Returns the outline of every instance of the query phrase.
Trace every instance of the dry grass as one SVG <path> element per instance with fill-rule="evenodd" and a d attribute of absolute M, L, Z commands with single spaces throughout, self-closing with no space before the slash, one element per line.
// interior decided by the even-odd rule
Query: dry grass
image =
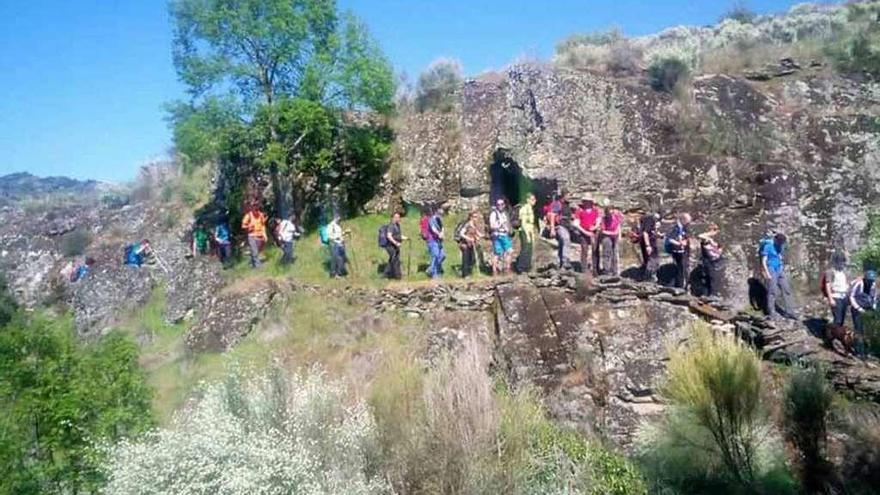
<path fill-rule="evenodd" d="M 800 42 L 788 44 L 774 44 L 762 43 L 747 45 L 733 44 L 720 49 L 704 52 L 701 57 L 699 72 L 706 74 L 740 74 L 747 71 L 760 69 L 768 65 L 774 65 L 784 58 L 791 58 L 804 66 L 813 61 L 828 63 L 822 44 L 819 40 L 808 39 Z"/>

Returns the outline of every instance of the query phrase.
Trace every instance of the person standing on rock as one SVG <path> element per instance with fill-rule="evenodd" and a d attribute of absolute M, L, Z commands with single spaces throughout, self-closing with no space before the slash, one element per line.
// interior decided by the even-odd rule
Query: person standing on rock
<path fill-rule="evenodd" d="M 855 280 L 850 288 L 849 297 L 854 330 L 856 337 L 855 351 L 858 356 L 862 358 L 866 357 L 865 333 L 863 317 L 866 312 L 876 310 L 877 304 L 877 288 L 876 284 L 877 274 L 875 270 L 871 269 L 865 271 L 863 276 Z"/>
<path fill-rule="evenodd" d="M 562 190 L 557 200 L 552 203 L 548 217 L 550 221 L 551 232 L 555 233 L 558 247 L 558 265 L 560 269 L 571 269 L 569 252 L 571 241 L 572 218 L 573 214 L 569 203 L 567 191 Z"/>
<path fill-rule="evenodd" d="M 433 206 L 430 211 L 431 214 L 427 221 L 427 226 L 426 241 L 430 259 L 427 275 L 431 278 L 439 278 L 443 272 L 442 264 L 445 259 L 445 253 L 443 247 L 444 234 L 442 221 L 439 208 Z"/>
<path fill-rule="evenodd" d="M 204 222 L 198 221 L 192 232 L 191 255 L 194 257 L 198 255 L 206 255 L 209 251 L 209 240 L 210 240 L 208 232 L 203 223 Z"/>
<path fill-rule="evenodd" d="M 248 209 L 242 220 L 242 228 L 247 234 L 247 239 L 250 252 L 250 263 L 252 268 L 256 268 L 260 266 L 260 254 L 264 246 L 267 239 L 266 231 L 267 219 L 266 215 L 261 211 L 256 203 L 251 203 L 248 207 Z"/>
<path fill-rule="evenodd" d="M 846 270 L 846 254 L 841 250 L 835 250 L 832 255 L 829 268 L 823 273 L 820 281 L 820 285 L 823 295 L 828 303 L 832 316 L 832 323 L 839 326 L 844 326 L 846 311 L 849 305 L 849 292 L 850 286 Z"/>
<path fill-rule="evenodd" d="M 665 250 L 672 256 L 675 267 L 675 271 L 674 286 L 678 288 L 687 289 L 689 267 L 690 247 L 689 228 L 691 221 L 691 216 L 687 213 L 681 213 L 675 225 L 667 236 L 665 242 Z"/>
<path fill-rule="evenodd" d="M 389 257 L 384 274 L 388 279 L 397 280 L 402 278 L 401 260 L 400 256 L 402 244 L 408 238 L 403 235 L 400 223 L 401 219 L 401 215 L 399 211 L 395 211 L 392 216 L 385 233 L 386 239 L 385 249 Z"/>
<path fill-rule="evenodd" d="M 476 251 L 477 243 L 483 236 L 479 226 L 479 213 L 475 211 L 470 212 L 467 220 L 461 227 L 457 235 L 457 239 L 461 254 L 461 275 L 464 279 L 470 276 L 476 263 Z"/>
<path fill-rule="evenodd" d="M 574 227 L 579 233 L 581 252 L 581 271 L 584 273 L 590 273 L 596 276 L 599 263 L 598 232 L 601 213 L 592 197 L 587 196 L 583 198 L 580 206 L 575 217 Z"/>
<path fill-rule="evenodd" d="M 217 248 L 217 252 L 219 260 L 224 267 L 227 265 L 231 257 L 232 251 L 231 235 L 227 217 L 224 214 L 218 221 L 214 229 L 213 235 Z"/>
<path fill-rule="evenodd" d="M 652 282 L 656 282 L 656 274 L 660 264 L 660 257 L 657 242 L 659 237 L 660 217 L 659 212 L 648 212 L 640 218 L 639 227 L 639 242 L 642 258 L 642 280 Z"/>
<path fill-rule="evenodd" d="M 723 249 L 715 238 L 719 234 L 720 230 L 717 224 L 712 223 L 708 227 L 707 231 L 698 236 L 701 248 L 701 262 L 706 274 L 706 288 L 709 296 L 719 296 L 722 285 L 723 275 Z"/>
<path fill-rule="evenodd" d="M 604 275 L 619 275 L 619 258 L 618 247 L 621 234 L 622 216 L 610 203 L 607 197 L 604 201 L 604 210 L 601 222 L 600 231 L 600 240 L 602 252 L 602 265 L 601 270 Z"/>
<path fill-rule="evenodd" d="M 503 273 L 508 273 L 510 269 L 512 258 L 513 243 L 510 235 L 511 231 L 511 226 L 504 199 L 498 198 L 496 203 L 489 216 L 489 224 L 494 256 L 492 266 L 493 276 Z"/>
<path fill-rule="evenodd" d="M 281 265 L 287 265 L 293 262 L 294 258 L 294 244 L 296 239 L 301 235 L 300 230 L 295 223 L 296 217 L 292 212 L 289 217 L 280 221 L 277 232 L 278 238 L 282 248 L 283 255 L 281 261 Z"/>
<path fill-rule="evenodd" d="M 533 251 L 537 233 L 534 208 L 537 202 L 536 196 L 532 193 L 529 193 L 524 204 L 520 207 L 518 211 L 520 246 L 520 251 L 516 261 L 516 268 L 518 273 L 526 273 L 532 270 Z"/>
<path fill-rule="evenodd" d="M 767 287 L 767 308 L 770 318 L 774 319 L 780 314 L 786 318 L 796 319 L 793 300 L 792 290 L 785 274 L 783 258 L 787 238 L 784 233 L 779 232 L 774 235 L 771 242 L 761 242 L 761 259 L 762 271 Z M 781 311 L 777 311 L 777 303 L 781 303 Z"/>
<path fill-rule="evenodd" d="M 331 257 L 330 266 L 330 276 L 334 278 L 344 277 L 347 273 L 347 269 L 346 265 L 347 259 L 344 241 L 344 232 L 340 223 L 340 213 L 336 212 L 333 215 L 332 220 L 327 226 L 327 233 Z"/>

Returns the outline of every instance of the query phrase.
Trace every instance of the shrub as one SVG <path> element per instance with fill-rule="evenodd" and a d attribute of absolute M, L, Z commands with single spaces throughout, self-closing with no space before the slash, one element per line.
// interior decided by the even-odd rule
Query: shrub
<path fill-rule="evenodd" d="M 654 60 L 648 67 L 648 76 L 651 87 L 658 91 L 673 92 L 677 85 L 688 77 L 690 70 L 686 62 L 679 58 L 675 57 L 662 57 Z"/>
<path fill-rule="evenodd" d="M 757 17 L 757 14 L 753 11 L 743 2 L 737 2 L 721 17 L 721 21 L 729 19 L 744 24 L 752 24 Z"/>
<path fill-rule="evenodd" d="M 92 238 L 91 233 L 82 228 L 78 228 L 62 236 L 61 241 L 61 251 L 66 256 L 79 256 L 84 254 L 87 248 L 91 244 Z"/>
<path fill-rule="evenodd" d="M 784 404 L 785 425 L 787 436 L 800 452 L 801 476 L 804 487 L 808 493 L 826 493 L 830 491 L 824 489 L 831 474 L 831 467 L 825 456 L 825 450 L 827 438 L 827 424 L 832 405 L 833 390 L 825 377 L 824 370 L 815 366 L 797 368 L 792 373 L 785 391 Z"/>
<path fill-rule="evenodd" d="M 371 474 L 370 466 L 375 452 L 376 432 L 374 422 L 365 404 L 359 401 L 347 407 L 344 390 L 340 385 L 326 380 L 322 372 L 313 369 L 307 376 L 286 376 L 278 369 L 263 374 L 247 376 L 233 370 L 225 382 L 206 385 L 200 399 L 177 416 L 172 427 L 155 431 L 142 441 L 121 443 L 109 449 L 110 459 L 106 467 L 108 479 L 106 492 L 117 494 L 164 493 L 292 493 L 315 494 L 345 493 L 358 494 L 387 493 L 390 489 L 384 481 Z"/>
<path fill-rule="evenodd" d="M 416 108 L 421 112 L 428 110 L 435 110 L 443 112 L 451 112 L 455 105 L 455 96 L 463 81 L 461 64 L 456 60 L 444 58 L 440 58 L 432 62 L 428 67 L 419 77 L 416 88 Z"/>
<path fill-rule="evenodd" d="M 838 32 L 838 40 L 829 46 L 829 54 L 835 61 L 837 66 L 842 70 L 850 72 L 864 72 L 870 74 L 880 75 L 880 2 L 866 2 L 862 3 L 854 3 L 846 7 L 847 11 L 847 22 L 842 25 Z"/>
<path fill-rule="evenodd" d="M 847 434 L 843 443 L 844 451 L 842 457 L 841 475 L 847 485 L 847 492 L 858 495 L 876 493 L 877 488 L 880 484 L 880 411 L 875 404 L 860 404 L 851 406 L 840 414 L 838 420 L 843 431 Z"/>
<path fill-rule="evenodd" d="M 640 457 L 657 485 L 682 488 L 700 486 L 706 489 L 751 492 L 773 486 L 774 492 L 791 491 L 792 482 L 785 472 L 779 445 L 768 424 L 768 417 L 762 403 L 762 387 L 759 361 L 755 353 L 730 335 L 716 334 L 705 324 L 695 324 L 692 340 L 686 348 L 671 350 L 666 381 L 661 391 L 670 404 L 667 414 L 657 423 L 646 427 L 639 439 Z"/>
<path fill-rule="evenodd" d="M 558 44 L 554 58 L 555 62 L 563 66 L 579 69 L 591 69 L 603 71 L 615 75 L 635 75 L 642 69 L 643 57 L 641 49 L 637 47 L 617 29 L 612 29 L 605 31 L 571 36 Z"/>

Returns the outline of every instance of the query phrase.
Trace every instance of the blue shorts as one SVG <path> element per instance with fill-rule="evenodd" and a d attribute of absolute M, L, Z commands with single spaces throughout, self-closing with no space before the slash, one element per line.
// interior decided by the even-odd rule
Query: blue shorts
<path fill-rule="evenodd" d="M 494 254 L 497 256 L 503 255 L 512 250 L 512 241 L 511 237 L 507 234 L 500 234 L 494 238 L 493 243 Z"/>

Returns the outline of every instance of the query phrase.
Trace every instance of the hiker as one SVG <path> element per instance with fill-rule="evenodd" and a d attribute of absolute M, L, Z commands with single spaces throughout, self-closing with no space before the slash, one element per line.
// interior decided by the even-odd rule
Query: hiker
<path fill-rule="evenodd" d="M 242 220 L 242 228 L 247 234 L 247 239 L 250 252 L 250 263 L 252 268 L 256 268 L 260 266 L 260 254 L 267 240 L 266 229 L 267 219 L 265 214 L 261 211 L 256 203 L 251 203 L 248 207 L 247 211 Z"/>
<path fill-rule="evenodd" d="M 534 209 L 537 202 L 536 196 L 532 193 L 529 193 L 526 198 L 526 202 L 518 209 L 518 214 L 520 245 L 520 251 L 516 261 L 516 269 L 518 273 L 526 273 L 531 271 L 535 239 L 537 234 Z"/>
<path fill-rule="evenodd" d="M 595 202 L 589 195 L 582 199 L 580 206 L 575 215 L 573 226 L 578 231 L 579 235 L 581 250 L 581 269 L 582 273 L 590 273 L 596 276 L 599 263 L 598 232 L 600 221 L 600 210 L 596 207 Z"/>
<path fill-rule="evenodd" d="M 509 272 L 512 259 L 513 244 L 510 235 L 511 227 L 509 217 L 506 210 L 506 204 L 504 199 L 498 198 L 496 203 L 489 216 L 489 224 L 494 256 L 492 266 L 492 271 L 493 277 L 499 273 L 505 273 Z"/>
<path fill-rule="evenodd" d="M 675 267 L 674 287 L 687 289 L 689 266 L 690 249 L 689 226 L 691 222 L 691 216 L 687 213 L 680 214 L 676 223 L 670 232 L 666 237 L 664 245 L 666 251 L 672 256 Z"/>
<path fill-rule="evenodd" d="M 277 227 L 277 236 L 278 240 L 281 244 L 283 255 L 281 260 L 281 264 L 286 265 L 292 263 L 294 259 L 294 243 L 301 235 L 301 230 L 296 224 L 296 215 L 292 212 L 289 217 L 281 220 Z"/>
<path fill-rule="evenodd" d="M 791 319 L 796 319 L 792 296 L 792 290 L 784 271 L 783 255 L 787 238 L 784 233 L 778 232 L 771 239 L 766 238 L 762 240 L 760 245 L 762 274 L 767 285 L 767 307 L 770 319 L 777 318 L 778 314 Z M 777 312 L 776 304 L 781 295 L 781 312 Z"/>
<path fill-rule="evenodd" d="M 444 234 L 442 221 L 439 208 L 435 207 L 430 207 L 427 212 L 430 214 L 427 218 L 422 220 L 422 236 L 426 242 L 430 258 L 430 263 L 427 271 L 427 275 L 432 278 L 437 278 L 441 276 L 443 272 L 442 264 L 445 259 L 445 253 L 443 247 Z"/>
<path fill-rule="evenodd" d="M 409 239 L 402 234 L 400 222 L 401 216 L 400 212 L 395 211 L 390 219 L 390 223 L 380 228 L 379 239 L 380 247 L 384 248 L 388 254 L 388 261 L 384 272 L 385 278 L 397 280 L 402 278 L 401 260 L 400 257 L 402 242 Z"/>
<path fill-rule="evenodd" d="M 877 275 L 876 271 L 872 269 L 868 269 L 864 273 L 863 277 L 857 278 L 853 283 L 849 292 L 849 303 L 851 307 L 851 312 L 856 340 L 855 350 L 857 355 L 864 359 L 866 355 L 864 324 L 862 317 L 866 311 L 875 311 L 877 304 L 877 290 L 876 281 Z"/>
<path fill-rule="evenodd" d="M 217 252 L 219 260 L 224 267 L 228 265 L 229 260 L 231 259 L 232 249 L 231 235 L 227 217 L 223 214 L 218 220 L 213 233 L 214 240 L 217 247 Z"/>
<path fill-rule="evenodd" d="M 330 277 L 337 278 L 345 276 L 347 273 L 346 263 L 347 259 L 344 242 L 344 232 L 340 224 L 340 215 L 338 212 L 333 214 L 332 220 L 327 226 L 326 230 L 328 242 L 330 250 Z"/>
<path fill-rule="evenodd" d="M 600 226 L 600 242 L 602 253 L 602 260 L 601 273 L 608 275 L 619 275 L 619 268 L 618 247 L 621 234 L 622 216 L 610 203 L 607 197 L 603 202 L 604 209 Z"/>
<path fill-rule="evenodd" d="M 642 264 L 641 269 L 643 281 L 656 282 L 656 275 L 660 262 L 660 257 L 657 244 L 661 219 L 659 212 L 648 212 L 640 218 L 639 227 L 639 236 L 638 241 L 642 257 Z"/>
<path fill-rule="evenodd" d="M 471 211 L 468 216 L 467 220 L 456 228 L 456 241 L 459 246 L 461 254 L 461 274 L 462 278 L 466 278 L 470 276 L 477 261 L 476 254 L 476 248 L 479 239 L 484 238 L 479 226 L 479 213 L 476 211 Z"/>
<path fill-rule="evenodd" d="M 850 286 L 846 271 L 846 256 L 844 252 L 838 249 L 833 252 L 831 258 L 829 267 L 822 275 L 820 282 L 820 286 L 831 311 L 833 324 L 843 327 L 845 320 L 847 307 L 849 306 L 849 290 Z"/>
<path fill-rule="evenodd" d="M 124 256 L 124 265 L 137 267 L 141 267 L 153 253 L 150 243 L 148 239 L 144 239 L 139 242 L 133 243 L 126 246 Z"/>
<path fill-rule="evenodd" d="M 203 223 L 200 220 L 196 225 L 192 232 L 191 252 L 191 256 L 194 257 L 198 255 L 206 255 L 209 253 L 210 237 Z"/>
<path fill-rule="evenodd" d="M 718 243 L 715 238 L 720 231 L 717 224 L 712 223 L 708 227 L 707 231 L 698 236 L 701 248 L 701 262 L 706 274 L 706 288 L 709 296 L 719 296 L 722 285 L 723 277 L 723 249 Z"/>
<path fill-rule="evenodd" d="M 572 212 L 567 195 L 567 191 L 564 190 L 560 192 L 558 199 L 551 204 L 550 211 L 548 215 L 550 223 L 550 231 L 555 234 L 558 246 L 558 267 L 561 269 L 570 269 L 569 247 L 571 243 L 572 216 Z"/>

